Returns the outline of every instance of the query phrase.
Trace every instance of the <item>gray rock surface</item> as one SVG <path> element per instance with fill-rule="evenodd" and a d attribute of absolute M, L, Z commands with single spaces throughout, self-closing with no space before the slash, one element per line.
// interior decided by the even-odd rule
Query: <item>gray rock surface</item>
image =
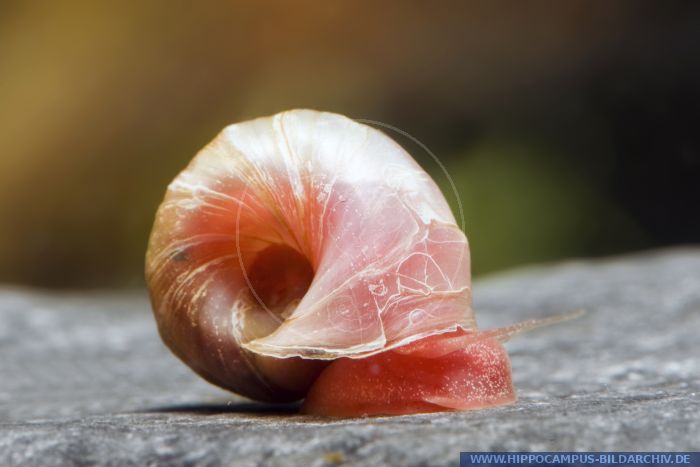
<path fill-rule="evenodd" d="M 523 269 L 477 282 L 474 287 L 477 315 L 481 327 L 493 327 L 582 307 L 589 313 L 577 320 L 526 333 L 508 344 L 520 401 L 510 406 L 482 411 L 368 419 L 328 420 L 297 415 L 294 406 L 275 407 L 249 402 L 206 384 L 168 353 L 157 336 L 145 293 L 50 293 L 27 289 L 7 288 L 0 290 L 0 465 L 252 465 L 333 465 L 345 462 L 354 465 L 457 465 L 460 450 L 700 450 L 700 249 L 679 249 L 594 261 L 580 261 Z"/>

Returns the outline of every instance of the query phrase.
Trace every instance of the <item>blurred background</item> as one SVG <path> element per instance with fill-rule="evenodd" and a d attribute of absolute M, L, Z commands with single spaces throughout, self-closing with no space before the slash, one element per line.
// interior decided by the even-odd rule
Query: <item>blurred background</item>
<path fill-rule="evenodd" d="M 153 217 L 168 182 L 227 124 L 300 106 L 389 123 L 413 135 L 433 150 L 452 175 L 463 203 L 476 276 L 528 263 L 604 255 L 700 241 L 700 2 L 620 1 L 613 2 L 423 1 L 167 2 L 2 1 L 0 13 L 0 282 L 66 288 L 142 286 L 143 257 Z M 410 140 L 393 134 L 435 178 L 454 207 L 457 203 L 440 168 Z"/>

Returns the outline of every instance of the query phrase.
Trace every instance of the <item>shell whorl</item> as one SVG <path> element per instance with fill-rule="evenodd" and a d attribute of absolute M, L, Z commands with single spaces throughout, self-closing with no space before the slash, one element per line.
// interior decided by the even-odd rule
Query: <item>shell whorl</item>
<path fill-rule="evenodd" d="M 336 114 L 296 110 L 229 126 L 207 145 L 170 185 L 156 216 L 146 260 L 146 274 L 159 331 L 167 345 L 193 369 L 214 383 L 257 399 L 294 398 L 297 391 L 277 382 L 271 372 L 304 372 L 306 360 L 327 360 L 342 357 L 361 358 L 458 327 L 476 329 L 471 303 L 468 243 L 435 183 L 397 143 L 377 130 Z"/>

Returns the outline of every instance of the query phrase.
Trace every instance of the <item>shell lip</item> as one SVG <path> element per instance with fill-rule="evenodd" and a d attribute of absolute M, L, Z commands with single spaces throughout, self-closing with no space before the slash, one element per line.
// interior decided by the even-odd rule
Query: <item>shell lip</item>
<path fill-rule="evenodd" d="M 243 348 L 255 354 L 279 358 L 288 358 L 299 357 L 304 359 L 325 360 L 333 360 L 341 358 L 361 359 L 403 346 L 424 338 L 451 332 L 461 328 L 469 332 L 474 332 L 475 328 L 462 324 L 456 323 L 447 327 L 416 334 L 400 340 L 387 344 L 386 336 L 382 336 L 374 341 L 353 346 L 335 349 L 318 346 L 281 346 L 253 341 L 241 344 Z"/>

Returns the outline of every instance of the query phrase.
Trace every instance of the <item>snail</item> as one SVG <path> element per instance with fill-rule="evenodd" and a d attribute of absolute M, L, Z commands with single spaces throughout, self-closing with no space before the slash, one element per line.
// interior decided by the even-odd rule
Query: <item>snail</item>
<path fill-rule="evenodd" d="M 146 277 L 159 334 L 174 354 L 209 382 L 254 400 L 283 403 L 303 399 L 302 413 L 331 416 L 390 415 L 484 408 L 510 403 L 516 399 L 508 355 L 502 344 L 515 333 L 572 316 L 532 321 L 493 330 L 478 330 L 471 304 L 470 254 L 467 240 L 437 185 L 401 146 L 380 131 L 337 114 L 307 110 L 294 110 L 229 126 L 197 154 L 187 167 L 172 181 L 157 212 L 146 256 Z"/>

